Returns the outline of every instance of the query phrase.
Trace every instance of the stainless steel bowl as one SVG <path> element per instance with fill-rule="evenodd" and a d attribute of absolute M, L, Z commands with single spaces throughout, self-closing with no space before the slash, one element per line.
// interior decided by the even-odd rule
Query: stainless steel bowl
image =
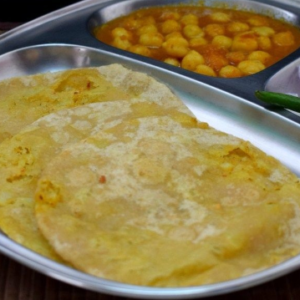
<path fill-rule="evenodd" d="M 108 22 L 114 19 L 128 14 L 134 11 L 142 8 L 158 6 L 172 5 L 174 6 L 179 4 L 190 5 L 199 5 L 199 0 L 191 0 L 183 2 L 179 0 L 132 0 L 130 1 L 124 1 L 120 3 L 115 3 L 104 7 L 95 12 L 90 18 L 88 22 L 88 29 L 92 32 L 95 27 Z M 300 16 L 290 11 L 266 4 L 262 2 L 258 2 L 247 0 L 225 0 L 221 1 L 217 0 L 205 0 L 201 1 L 201 5 L 209 7 L 224 8 L 229 8 L 253 12 L 272 17 L 280 20 L 284 20 L 288 23 L 298 26 L 300 25 Z"/>
<path fill-rule="evenodd" d="M 221 89 L 250 100 L 250 101 L 257 102 L 252 92 L 256 89 L 263 89 L 269 78 L 279 71 L 285 66 L 293 61 L 300 55 L 300 51 L 292 53 L 275 64 L 258 73 L 248 76 L 237 78 L 215 78 L 199 74 L 176 67 L 171 66 L 165 63 L 149 58 L 122 50 L 106 44 L 96 39 L 94 32 L 95 27 L 102 25 L 112 20 L 125 15 L 142 8 L 163 6 L 168 5 L 172 6 L 180 4 L 189 5 L 199 5 L 199 0 L 191 0 L 183 2 L 179 0 L 131 0 L 129 1 L 115 2 L 104 6 L 94 12 L 89 18 L 87 22 L 87 27 L 91 36 L 93 36 L 98 47 L 104 49 L 141 61 L 156 65 L 162 68 L 165 68 L 174 72 L 179 72 L 194 79 L 210 84 Z M 279 20 L 283 20 L 288 23 L 300 28 L 300 15 L 292 11 L 258 1 L 244 0 L 203 0 L 200 4 L 207 7 L 226 8 L 237 9 L 257 13 L 271 17 Z"/>

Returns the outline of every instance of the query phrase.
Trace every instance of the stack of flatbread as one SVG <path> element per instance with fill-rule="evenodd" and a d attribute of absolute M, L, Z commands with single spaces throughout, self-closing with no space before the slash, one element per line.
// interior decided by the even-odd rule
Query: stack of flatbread
<path fill-rule="evenodd" d="M 300 225 L 298 218 L 300 211 L 300 180 L 276 159 L 267 155 L 246 141 L 216 130 L 207 124 L 196 119 L 179 98 L 165 85 L 146 75 L 115 64 L 96 68 L 78 69 L 9 79 L 0 83 L 0 227 L 3 232 L 20 244 L 44 256 L 92 275 L 129 284 L 163 287 L 180 287 L 214 283 L 250 274 L 282 262 L 300 252 Z"/>

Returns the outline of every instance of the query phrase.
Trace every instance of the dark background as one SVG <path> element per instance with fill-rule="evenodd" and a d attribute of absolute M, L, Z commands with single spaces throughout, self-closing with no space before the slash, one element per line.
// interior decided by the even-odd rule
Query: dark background
<path fill-rule="evenodd" d="M 0 12 L 0 22 L 26 22 L 53 11 L 72 4 L 81 1 L 79 0 L 17 0 L 19 1 L 13 0 L 0 0 L 1 5 Z"/>

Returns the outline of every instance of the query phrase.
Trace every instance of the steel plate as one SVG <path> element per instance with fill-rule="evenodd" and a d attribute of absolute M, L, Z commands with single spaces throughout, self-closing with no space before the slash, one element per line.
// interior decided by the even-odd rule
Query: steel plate
<path fill-rule="evenodd" d="M 300 116 L 283 109 L 275 109 L 265 106 L 254 97 L 254 90 L 259 89 L 270 89 L 277 87 L 281 77 L 287 77 L 299 64 L 300 49 L 296 51 L 278 63 L 257 74 L 236 79 L 212 78 L 176 68 L 154 60 L 142 57 L 105 45 L 94 38 L 90 31 L 93 24 L 115 15 L 105 6 L 118 4 L 124 13 L 125 7 L 133 7 L 142 1 L 86 0 L 49 14 L 10 31 L 0 37 L 0 79 L 43 72 L 52 72 L 71 68 L 106 65 L 113 63 L 119 63 L 130 69 L 147 73 L 169 86 L 186 104 L 200 120 L 205 121 L 215 128 L 248 140 L 267 153 L 277 158 L 300 177 Z M 199 298 L 227 293 L 247 288 L 273 279 L 291 272 L 300 267 L 300 255 L 266 270 L 234 280 L 208 285 L 183 288 L 154 288 L 128 285 L 91 276 L 59 264 L 41 256 L 21 246 L 0 232 L 0 251 L 23 264 L 42 273 L 67 283 L 95 291 L 109 294 L 136 298 L 155 299 L 178 299 Z M 271 10 L 275 15 L 283 17 L 295 24 L 299 24 L 300 8 L 296 5 L 291 6 L 277 1 L 266 1 L 262 4 L 257 1 L 227 1 L 226 3 L 238 3 L 253 8 Z M 296 87 L 291 85 L 292 92 L 296 92 Z M 215 1 L 205 1 L 210 4 Z M 151 3 L 147 0 L 142 3 Z"/>

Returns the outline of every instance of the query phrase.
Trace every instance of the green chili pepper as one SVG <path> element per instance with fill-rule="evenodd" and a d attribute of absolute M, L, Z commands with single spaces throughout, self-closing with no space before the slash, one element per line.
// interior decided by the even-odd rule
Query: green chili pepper
<path fill-rule="evenodd" d="M 300 112 L 300 98 L 295 96 L 285 94 L 281 93 L 265 91 L 255 91 L 255 96 L 260 100 L 267 103 L 279 106 L 299 112 Z"/>

